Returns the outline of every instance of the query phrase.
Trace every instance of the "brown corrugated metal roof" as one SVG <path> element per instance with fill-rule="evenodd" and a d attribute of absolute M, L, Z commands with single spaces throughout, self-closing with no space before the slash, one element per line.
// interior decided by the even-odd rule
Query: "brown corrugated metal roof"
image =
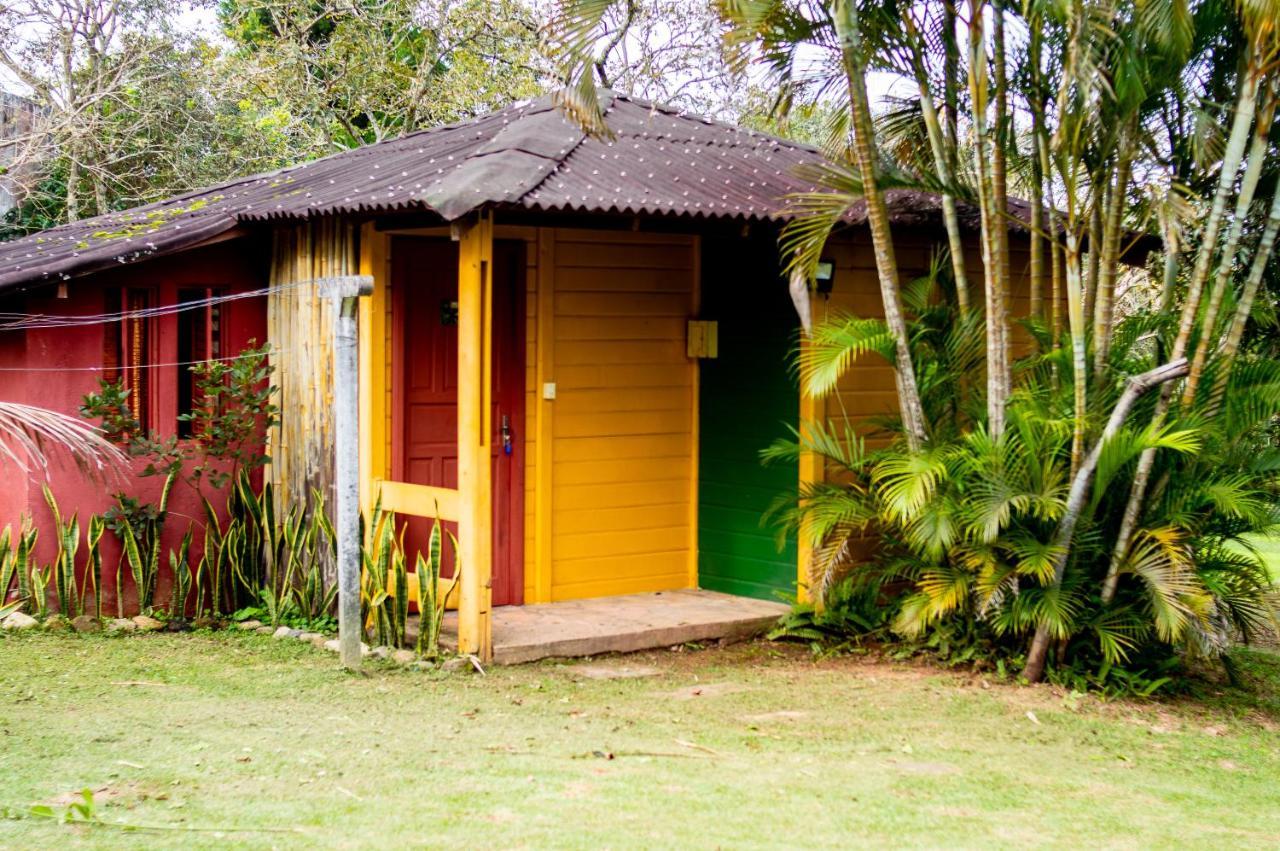
<path fill-rule="evenodd" d="M 620 95 L 610 95 L 606 119 L 615 136 L 609 140 L 588 136 L 555 108 L 549 96 L 516 105 L 462 124 L 431 129 L 266 174 L 241 179 L 153 204 L 65 225 L 0 245 L 0 289 L 66 278 L 186 248 L 251 222 L 422 210 L 452 221 L 486 205 L 546 211 L 606 212 L 752 220 L 789 219 L 789 195 L 814 188 L 800 173 L 824 162 L 818 149 Z M 891 212 L 914 224 L 938 221 L 936 196 L 896 191 L 889 196 Z M 850 220 L 856 224 L 863 218 L 856 210 Z"/>

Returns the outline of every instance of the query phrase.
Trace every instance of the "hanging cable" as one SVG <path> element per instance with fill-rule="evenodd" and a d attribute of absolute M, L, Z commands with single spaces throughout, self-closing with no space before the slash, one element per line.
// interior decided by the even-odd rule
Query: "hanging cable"
<path fill-rule="evenodd" d="M 117 323 L 126 320 L 156 318 L 230 302 L 265 296 L 305 286 L 311 286 L 315 282 L 305 281 L 272 286 L 260 289 L 214 296 L 174 304 L 113 313 L 78 315 L 25 314 L 21 313 L 0 313 L 0 331 L 15 330 L 36 330 L 93 326 Z"/>
<path fill-rule="evenodd" d="M 65 373 L 118 372 L 202 365 L 214 362 L 227 362 L 260 357 L 263 353 L 243 353 L 238 355 L 210 358 L 199 360 L 127 365 L 72 367 L 0 367 L 1 373 Z M 272 348 L 267 354 L 271 358 L 289 350 Z"/>

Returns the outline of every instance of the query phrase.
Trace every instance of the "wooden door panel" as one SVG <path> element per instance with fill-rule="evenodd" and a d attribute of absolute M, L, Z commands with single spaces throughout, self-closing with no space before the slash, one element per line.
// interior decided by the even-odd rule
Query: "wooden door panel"
<path fill-rule="evenodd" d="M 393 350 L 401 358 L 393 373 L 396 396 L 393 449 L 393 475 L 400 481 L 449 488 L 457 488 L 457 338 L 456 315 L 458 253 L 456 243 L 430 238 L 398 237 L 392 241 L 392 272 L 396 336 Z M 523 601 L 523 447 L 524 399 L 523 270 L 522 244 L 495 243 L 493 277 L 492 487 L 494 510 L 494 532 L 492 581 L 493 605 L 518 604 Z M 405 545 L 411 568 L 417 551 L 425 549 L 432 521 L 424 518 L 406 518 Z M 500 430 L 505 415 L 513 430 L 512 452 L 504 453 Z M 453 575 L 452 554 L 445 561 L 445 575 Z"/>

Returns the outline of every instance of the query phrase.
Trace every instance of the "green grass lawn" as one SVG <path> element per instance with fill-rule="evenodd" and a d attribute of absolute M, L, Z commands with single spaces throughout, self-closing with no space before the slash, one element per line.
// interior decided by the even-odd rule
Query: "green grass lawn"
<path fill-rule="evenodd" d="M 1273 579 L 1280 584 L 1280 538 L 1272 537 L 1257 537 L 1254 541 L 1254 545 L 1268 564 Z"/>
<path fill-rule="evenodd" d="M 332 656 L 299 644 L 237 634 L 156 635 L 120 638 L 0 633 L 0 805 L 18 817 L 0 821 L 0 847 L 545 847 L 583 848 L 833 846 L 860 844 L 923 846 L 1277 846 L 1280 842 L 1280 655 L 1241 652 L 1250 688 L 1209 690 L 1201 700 L 1126 703 L 991 682 L 979 676 L 852 657 L 817 662 L 801 648 L 755 643 L 731 648 L 491 670 L 488 675 L 415 673 L 378 662 L 362 677 L 339 672 Z M 22 816 L 35 803 L 59 808 L 82 787 L 92 788 L 105 821 L 184 828 L 183 832 L 136 834 L 109 827 L 72 826 Z M 599 680 L 586 674 L 629 666 L 657 668 L 651 676 Z"/>

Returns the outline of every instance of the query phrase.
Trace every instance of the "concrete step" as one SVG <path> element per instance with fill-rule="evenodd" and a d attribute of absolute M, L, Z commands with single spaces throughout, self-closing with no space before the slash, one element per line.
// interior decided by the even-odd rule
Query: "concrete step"
<path fill-rule="evenodd" d="M 702 590 L 678 590 L 532 605 L 498 607 L 492 611 L 495 664 L 517 664 L 555 657 L 584 657 L 607 653 L 623 653 L 712 640 L 743 640 L 765 633 L 788 608 L 785 604 Z M 446 614 L 441 643 L 450 649 L 456 648 L 456 612 Z"/>

